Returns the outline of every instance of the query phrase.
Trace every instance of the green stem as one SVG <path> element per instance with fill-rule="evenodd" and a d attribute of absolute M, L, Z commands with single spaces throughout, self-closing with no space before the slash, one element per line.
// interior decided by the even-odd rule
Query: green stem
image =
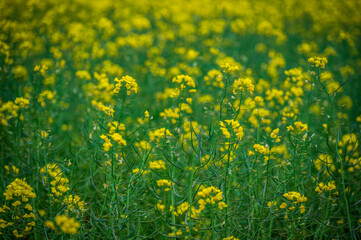
<path fill-rule="evenodd" d="M 48 172 L 47 159 L 46 155 L 45 142 L 45 138 L 42 138 L 43 152 L 44 161 L 46 170 L 47 183 L 48 193 L 49 193 L 48 195 L 49 207 L 50 219 L 53 219 L 52 209 L 51 198 L 51 191 L 50 180 Z"/>
<path fill-rule="evenodd" d="M 229 223 L 228 214 L 228 209 L 230 205 L 229 202 L 229 197 L 231 186 L 231 178 L 230 159 L 230 152 L 232 147 L 231 146 L 231 142 L 229 139 L 229 146 L 227 160 L 227 166 L 225 170 L 225 180 L 224 178 L 225 184 L 225 193 L 224 191 L 225 197 L 225 201 L 227 206 L 225 210 L 226 211 L 225 220 L 224 237 L 225 239 L 228 235 L 228 227 Z"/>
<path fill-rule="evenodd" d="M 337 124 L 337 120 L 334 103 L 330 95 L 327 90 L 326 86 L 321 82 L 319 75 L 319 71 L 317 71 L 316 79 L 317 79 L 323 88 L 326 94 L 327 94 L 328 100 L 331 105 L 332 116 L 334 125 L 334 132 L 336 140 L 335 143 L 336 159 L 336 163 L 338 158 L 340 161 L 341 169 L 341 173 L 342 187 L 344 200 L 346 207 L 347 218 L 348 222 L 348 226 L 350 233 L 351 239 L 353 239 L 352 230 L 351 219 L 348 201 L 345 185 L 345 179 L 344 164 L 343 159 L 340 155 L 338 147 L 338 143 L 339 141 L 338 136 L 339 130 Z"/>
<path fill-rule="evenodd" d="M 191 157 L 190 167 L 191 165 L 192 169 L 192 173 L 190 175 L 189 183 L 190 183 L 188 195 L 189 208 L 188 215 L 188 236 L 190 240 L 192 237 L 192 212 L 193 194 L 193 178 L 195 173 L 193 169 L 193 162 Z"/>
<path fill-rule="evenodd" d="M 172 213 L 172 221 L 173 233 L 175 237 L 176 235 L 176 230 L 177 232 L 175 225 L 176 222 L 175 217 L 175 213 L 174 215 L 176 205 L 175 200 L 175 193 L 174 195 L 175 190 L 175 186 L 174 182 L 171 182 L 172 186 L 171 191 L 171 197 Z M 171 177 L 173 180 L 174 178 L 175 172 L 175 168 L 172 164 Z M 171 158 L 172 163 L 174 163 L 174 153 L 173 155 L 172 153 Z"/>

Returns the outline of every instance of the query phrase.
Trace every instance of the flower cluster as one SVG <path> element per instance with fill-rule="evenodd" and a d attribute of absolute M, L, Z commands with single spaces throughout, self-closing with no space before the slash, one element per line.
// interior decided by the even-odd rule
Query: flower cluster
<path fill-rule="evenodd" d="M 28 108 L 29 103 L 29 99 L 21 97 L 22 98 L 16 98 L 14 102 L 12 101 L 8 101 L 4 103 L 3 103 L 0 98 L 0 122 L 3 126 L 7 126 L 10 119 L 19 117 L 21 119 L 19 120 L 24 120 L 24 116 L 20 113 L 19 115 L 20 110 Z"/>
<path fill-rule="evenodd" d="M 152 141 L 156 141 L 158 144 L 162 138 L 163 140 L 164 138 L 173 136 L 171 132 L 168 129 L 164 128 L 159 128 L 161 129 L 156 129 L 148 133 L 151 142 Z"/>
<path fill-rule="evenodd" d="M 198 201 L 199 207 L 198 211 L 200 212 L 203 211 L 208 203 L 212 205 L 218 203 L 218 208 L 221 210 L 226 207 L 227 207 L 227 204 L 221 200 L 223 200 L 223 192 L 218 189 L 218 188 L 212 186 L 210 187 L 204 188 L 200 191 L 197 194 L 197 195 L 200 199 Z"/>
<path fill-rule="evenodd" d="M 112 139 L 118 146 L 126 146 L 127 144 L 126 140 L 123 137 L 119 132 L 115 132 L 118 131 L 125 131 L 126 129 L 125 125 L 116 121 L 112 121 L 107 124 L 109 130 L 107 135 L 103 134 L 99 137 L 106 142 L 103 143 L 103 150 L 105 151 L 109 151 L 113 145 L 111 142 Z"/>
<path fill-rule="evenodd" d="M 195 86 L 196 88 L 195 82 L 193 78 L 187 75 L 179 75 L 175 77 L 172 80 L 173 83 L 176 83 L 180 85 L 180 87 L 176 89 L 174 93 L 171 97 L 174 98 L 179 96 L 179 92 L 181 91 L 181 92 L 187 87 L 189 88 L 188 92 L 191 93 L 197 92 L 196 91 Z"/>
<path fill-rule="evenodd" d="M 203 78 L 206 84 L 207 85 L 211 85 L 211 84 L 216 87 L 220 88 L 224 88 L 225 84 L 223 80 L 223 76 L 221 72 L 220 71 L 216 69 L 211 69 L 213 70 L 208 71 L 207 75 Z"/>
<path fill-rule="evenodd" d="M 160 160 L 156 160 L 158 161 L 150 161 L 149 164 L 149 168 L 152 169 L 160 170 L 164 169 L 164 170 L 166 169 L 166 165 L 164 161 Z"/>
<path fill-rule="evenodd" d="M 307 201 L 307 197 L 304 197 L 306 196 L 300 194 L 300 193 L 294 191 L 289 191 L 291 192 L 284 193 L 286 194 L 282 195 L 290 201 L 296 200 L 295 201 L 294 203 L 300 203 L 305 202 Z"/>
<path fill-rule="evenodd" d="M 135 174 L 140 173 L 141 175 L 145 175 L 151 172 L 149 171 L 151 170 L 143 170 L 145 169 L 141 170 L 138 168 L 136 168 L 132 170 L 132 173 Z"/>
<path fill-rule="evenodd" d="M 64 198 L 63 202 L 68 206 L 70 211 L 76 210 L 74 209 L 76 208 L 82 210 L 84 210 L 84 201 L 80 201 L 80 197 L 77 195 L 71 195 L 71 194 Z"/>
<path fill-rule="evenodd" d="M 281 141 L 280 136 L 276 135 L 279 133 L 279 128 L 276 128 L 278 129 L 274 129 L 271 133 L 270 136 L 272 139 L 276 139 L 276 142 L 279 143 Z"/>
<path fill-rule="evenodd" d="M 33 192 L 33 188 L 27 183 L 25 179 L 19 179 L 17 178 L 7 186 L 5 191 L 3 194 L 5 198 L 6 202 L 0 209 L 0 228 L 6 231 L 12 231 L 13 235 L 17 238 L 22 238 L 32 230 L 35 224 L 36 217 L 33 212 L 33 208 L 29 202 L 29 199 L 36 198 L 36 194 Z M 13 216 L 10 219 L 9 216 Z M 0 231 L 0 236 L 2 233 Z M 5 219 L 1 218 L 4 217 Z"/>
<path fill-rule="evenodd" d="M 50 181 L 51 189 L 51 196 L 55 196 L 59 197 L 64 195 L 68 190 L 69 192 L 69 185 L 68 187 L 69 180 L 65 177 L 64 177 L 62 172 L 58 165 L 54 163 L 55 164 L 49 164 L 40 169 L 40 173 L 44 175 L 43 176 L 44 182 Z M 48 175 L 49 177 L 51 179 L 48 179 Z"/>
<path fill-rule="evenodd" d="M 279 209 L 284 209 L 288 206 L 290 205 L 291 206 L 287 209 L 290 211 L 292 211 L 296 209 L 296 207 L 298 207 L 301 214 L 303 214 L 305 211 L 306 210 L 304 205 L 302 204 L 299 205 L 299 203 L 302 203 L 307 201 L 307 197 L 304 196 L 299 193 L 294 191 L 291 191 L 286 193 L 282 196 L 284 197 L 289 201 L 291 202 L 288 204 L 284 202 L 279 206 L 281 208 Z M 287 214 L 286 212 L 285 219 L 287 219 Z"/>
<path fill-rule="evenodd" d="M 29 200 L 29 198 L 35 198 L 36 196 L 37 195 L 33 192 L 33 188 L 29 185 L 27 183 L 24 178 L 23 180 L 17 178 L 7 186 L 6 190 L 3 195 L 5 196 L 6 200 L 12 200 L 20 198 L 22 202 L 28 202 Z"/>
<path fill-rule="evenodd" d="M 252 82 L 251 78 L 247 77 L 245 78 L 239 78 L 235 80 L 232 86 L 233 88 L 233 94 L 236 94 L 238 90 L 242 92 L 243 91 L 246 89 L 250 94 L 253 94 L 255 87 L 253 83 Z"/>
<path fill-rule="evenodd" d="M 239 67 L 235 65 L 232 65 L 228 62 L 227 62 L 223 64 L 222 63 L 221 67 L 223 70 L 223 72 L 228 73 L 232 73 L 239 70 Z"/>
<path fill-rule="evenodd" d="M 79 210 L 81 211 L 85 211 L 84 206 L 84 201 L 80 201 L 80 197 L 77 195 L 68 194 L 69 190 L 70 190 L 69 186 L 69 182 L 68 178 L 64 177 L 62 172 L 58 165 L 59 164 L 48 164 L 39 170 L 43 177 L 44 183 L 47 183 L 49 181 L 51 189 L 50 195 L 53 199 L 54 202 L 58 202 L 64 204 L 68 207 L 70 211 L 75 211 Z"/>
<path fill-rule="evenodd" d="M 239 122 L 232 119 L 228 120 L 221 121 L 219 122 L 220 128 L 220 129 L 225 137 L 228 139 L 231 137 L 231 134 L 224 123 L 225 122 L 228 126 L 230 126 L 233 131 L 235 134 L 238 140 L 242 140 L 242 139 L 244 135 L 244 130 L 242 126 L 241 127 Z"/>
<path fill-rule="evenodd" d="M 319 67 L 321 68 L 325 68 L 325 66 L 328 62 L 327 58 L 323 57 L 312 57 L 308 59 L 308 63 L 309 61 L 312 65 L 313 66 L 317 68 Z"/>
<path fill-rule="evenodd" d="M 39 94 L 38 99 L 38 103 L 40 103 L 40 104 L 43 108 L 46 104 L 45 100 L 51 101 L 53 104 L 56 103 L 55 96 L 56 96 L 56 92 L 55 91 L 45 90 Z"/>
<path fill-rule="evenodd" d="M 325 184 L 322 182 L 321 181 L 315 189 L 315 191 L 319 193 L 320 194 L 322 194 L 323 191 L 328 192 L 326 191 L 331 191 L 337 188 L 336 187 L 336 186 L 334 181 L 330 182 L 327 182 L 329 183 Z"/>
<path fill-rule="evenodd" d="M 78 70 L 76 73 L 76 77 L 79 77 L 77 78 L 88 80 L 88 81 L 91 80 L 91 76 L 88 71 L 84 70 Z"/>
<path fill-rule="evenodd" d="M 294 131 L 295 129 L 301 132 L 307 132 L 308 130 L 308 125 L 303 123 L 299 121 L 298 121 L 294 123 L 295 127 L 295 128 L 291 125 L 287 127 L 287 131 Z"/>
<path fill-rule="evenodd" d="M 77 234 L 80 224 L 79 222 L 74 219 L 76 218 L 65 216 L 67 215 L 57 215 L 55 218 L 55 222 L 57 226 L 61 229 L 61 231 L 67 234 L 73 234 L 71 235 Z"/>
<path fill-rule="evenodd" d="M 224 238 L 221 240 L 239 240 L 239 239 L 232 236 Z"/>
<path fill-rule="evenodd" d="M 11 165 L 12 166 L 5 165 L 4 167 L 6 171 L 6 174 L 10 174 L 11 172 L 16 175 L 19 174 L 19 170 L 20 172 L 19 168 L 15 167 L 17 166 Z"/>
<path fill-rule="evenodd" d="M 34 71 L 37 72 L 41 72 L 39 73 L 43 76 L 45 76 L 47 69 L 48 71 L 48 66 L 46 65 L 37 65 L 34 67 Z"/>
<path fill-rule="evenodd" d="M 49 132 L 44 130 L 40 130 L 40 136 L 43 140 L 44 139 L 48 138 L 49 134 Z"/>
<path fill-rule="evenodd" d="M 129 95 L 133 92 L 134 93 L 138 93 L 138 88 L 139 88 L 137 83 L 135 79 L 127 75 L 125 77 L 124 75 L 121 79 L 115 78 L 114 80 L 116 83 L 115 87 L 113 91 L 115 93 L 119 93 L 120 90 L 123 85 L 125 84 L 126 89 L 127 93 L 127 95 Z"/>
<path fill-rule="evenodd" d="M 102 134 L 100 137 L 101 139 L 105 141 L 105 143 L 103 145 L 103 150 L 105 151 L 109 151 L 110 149 L 113 145 L 111 142 L 111 141 L 106 135 Z"/>
<path fill-rule="evenodd" d="M 264 145 L 258 144 L 254 144 L 253 147 L 256 153 L 257 152 L 258 152 L 263 155 L 265 161 L 268 161 L 270 157 L 269 158 L 270 153 L 270 150 L 268 145 L 262 146 Z"/>
<path fill-rule="evenodd" d="M 329 175 L 329 172 L 334 172 L 336 171 L 336 167 L 334 163 L 333 165 L 333 161 L 331 156 L 327 154 L 320 154 L 314 161 L 315 168 L 319 171 L 323 170 L 323 174 L 328 175 Z"/>
<path fill-rule="evenodd" d="M 161 180 L 157 180 L 157 186 L 160 187 L 165 187 L 164 191 L 170 191 L 171 182 L 169 180 L 165 179 L 159 179 Z"/>
<path fill-rule="evenodd" d="M 164 112 L 161 112 L 159 116 L 163 118 L 169 118 L 171 119 L 171 123 L 174 124 L 176 123 L 180 116 L 180 110 L 179 108 L 175 108 L 174 110 L 171 108 L 167 108 L 169 109 L 164 109 Z"/>
<path fill-rule="evenodd" d="M 14 102 L 15 104 L 19 106 L 19 108 L 28 108 L 29 103 L 29 99 L 28 99 L 21 97 L 20 98 L 16 98 Z"/>
<path fill-rule="evenodd" d="M 113 141 L 115 141 L 118 145 L 119 146 L 123 146 L 121 145 L 126 146 L 127 144 L 125 140 L 124 140 L 121 134 L 117 133 L 112 133 L 114 134 L 109 134 L 109 135 Z"/>
<path fill-rule="evenodd" d="M 115 112 L 113 108 L 111 106 L 107 106 L 102 103 L 103 102 L 98 102 L 94 100 L 92 100 L 92 105 L 97 107 L 99 110 L 103 112 L 109 116 L 113 117 L 114 112 Z"/>

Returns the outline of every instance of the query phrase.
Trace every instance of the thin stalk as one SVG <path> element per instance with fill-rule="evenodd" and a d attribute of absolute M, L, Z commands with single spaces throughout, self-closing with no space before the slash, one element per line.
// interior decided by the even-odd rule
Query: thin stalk
<path fill-rule="evenodd" d="M 321 85 L 326 94 L 327 94 L 328 100 L 331 106 L 332 115 L 334 126 L 334 132 L 336 139 L 335 143 L 336 161 L 336 163 L 338 158 L 340 160 L 341 170 L 341 177 L 343 194 L 344 200 L 346 207 L 347 218 L 348 222 L 348 226 L 350 233 L 351 239 L 353 239 L 352 230 L 351 219 L 348 201 L 346 192 L 345 183 L 345 179 L 344 164 L 343 159 L 340 155 L 338 147 L 338 143 L 339 141 L 338 136 L 339 130 L 337 124 L 337 120 L 334 103 L 330 95 L 327 90 L 326 86 L 321 82 L 319 75 L 319 71 L 317 71 L 317 73 L 316 78 Z"/>

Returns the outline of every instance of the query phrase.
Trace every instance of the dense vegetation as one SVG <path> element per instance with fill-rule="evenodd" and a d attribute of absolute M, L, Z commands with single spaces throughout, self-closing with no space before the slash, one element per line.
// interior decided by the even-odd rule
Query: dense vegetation
<path fill-rule="evenodd" d="M 278 1 L 214 1 L 208 0 L 112 1 L 2 0 L 0 6 L 0 237 L 6 239 L 20 238 L 37 239 L 280 239 L 361 239 L 361 151 L 359 147 L 361 128 L 361 63 L 360 52 L 361 26 L 361 1 L 300 0 Z"/>

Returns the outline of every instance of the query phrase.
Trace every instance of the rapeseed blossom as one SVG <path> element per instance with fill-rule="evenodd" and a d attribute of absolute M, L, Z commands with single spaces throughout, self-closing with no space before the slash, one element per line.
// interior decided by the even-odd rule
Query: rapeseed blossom
<path fill-rule="evenodd" d="M 22 238 L 31 239 L 46 235 L 50 239 L 75 238 L 150 238 L 215 239 L 234 240 L 246 238 L 320 238 L 345 239 L 360 234 L 360 211 L 357 207 L 360 196 L 361 149 L 359 144 L 361 133 L 360 84 L 361 64 L 359 40 L 361 36 L 360 2 L 356 1 L 273 1 L 227 0 L 216 4 L 212 0 L 106 1 L 45 1 L 3 0 L 0 4 L 0 130 L 3 191 L 0 207 L 0 234 L 3 239 Z"/>

